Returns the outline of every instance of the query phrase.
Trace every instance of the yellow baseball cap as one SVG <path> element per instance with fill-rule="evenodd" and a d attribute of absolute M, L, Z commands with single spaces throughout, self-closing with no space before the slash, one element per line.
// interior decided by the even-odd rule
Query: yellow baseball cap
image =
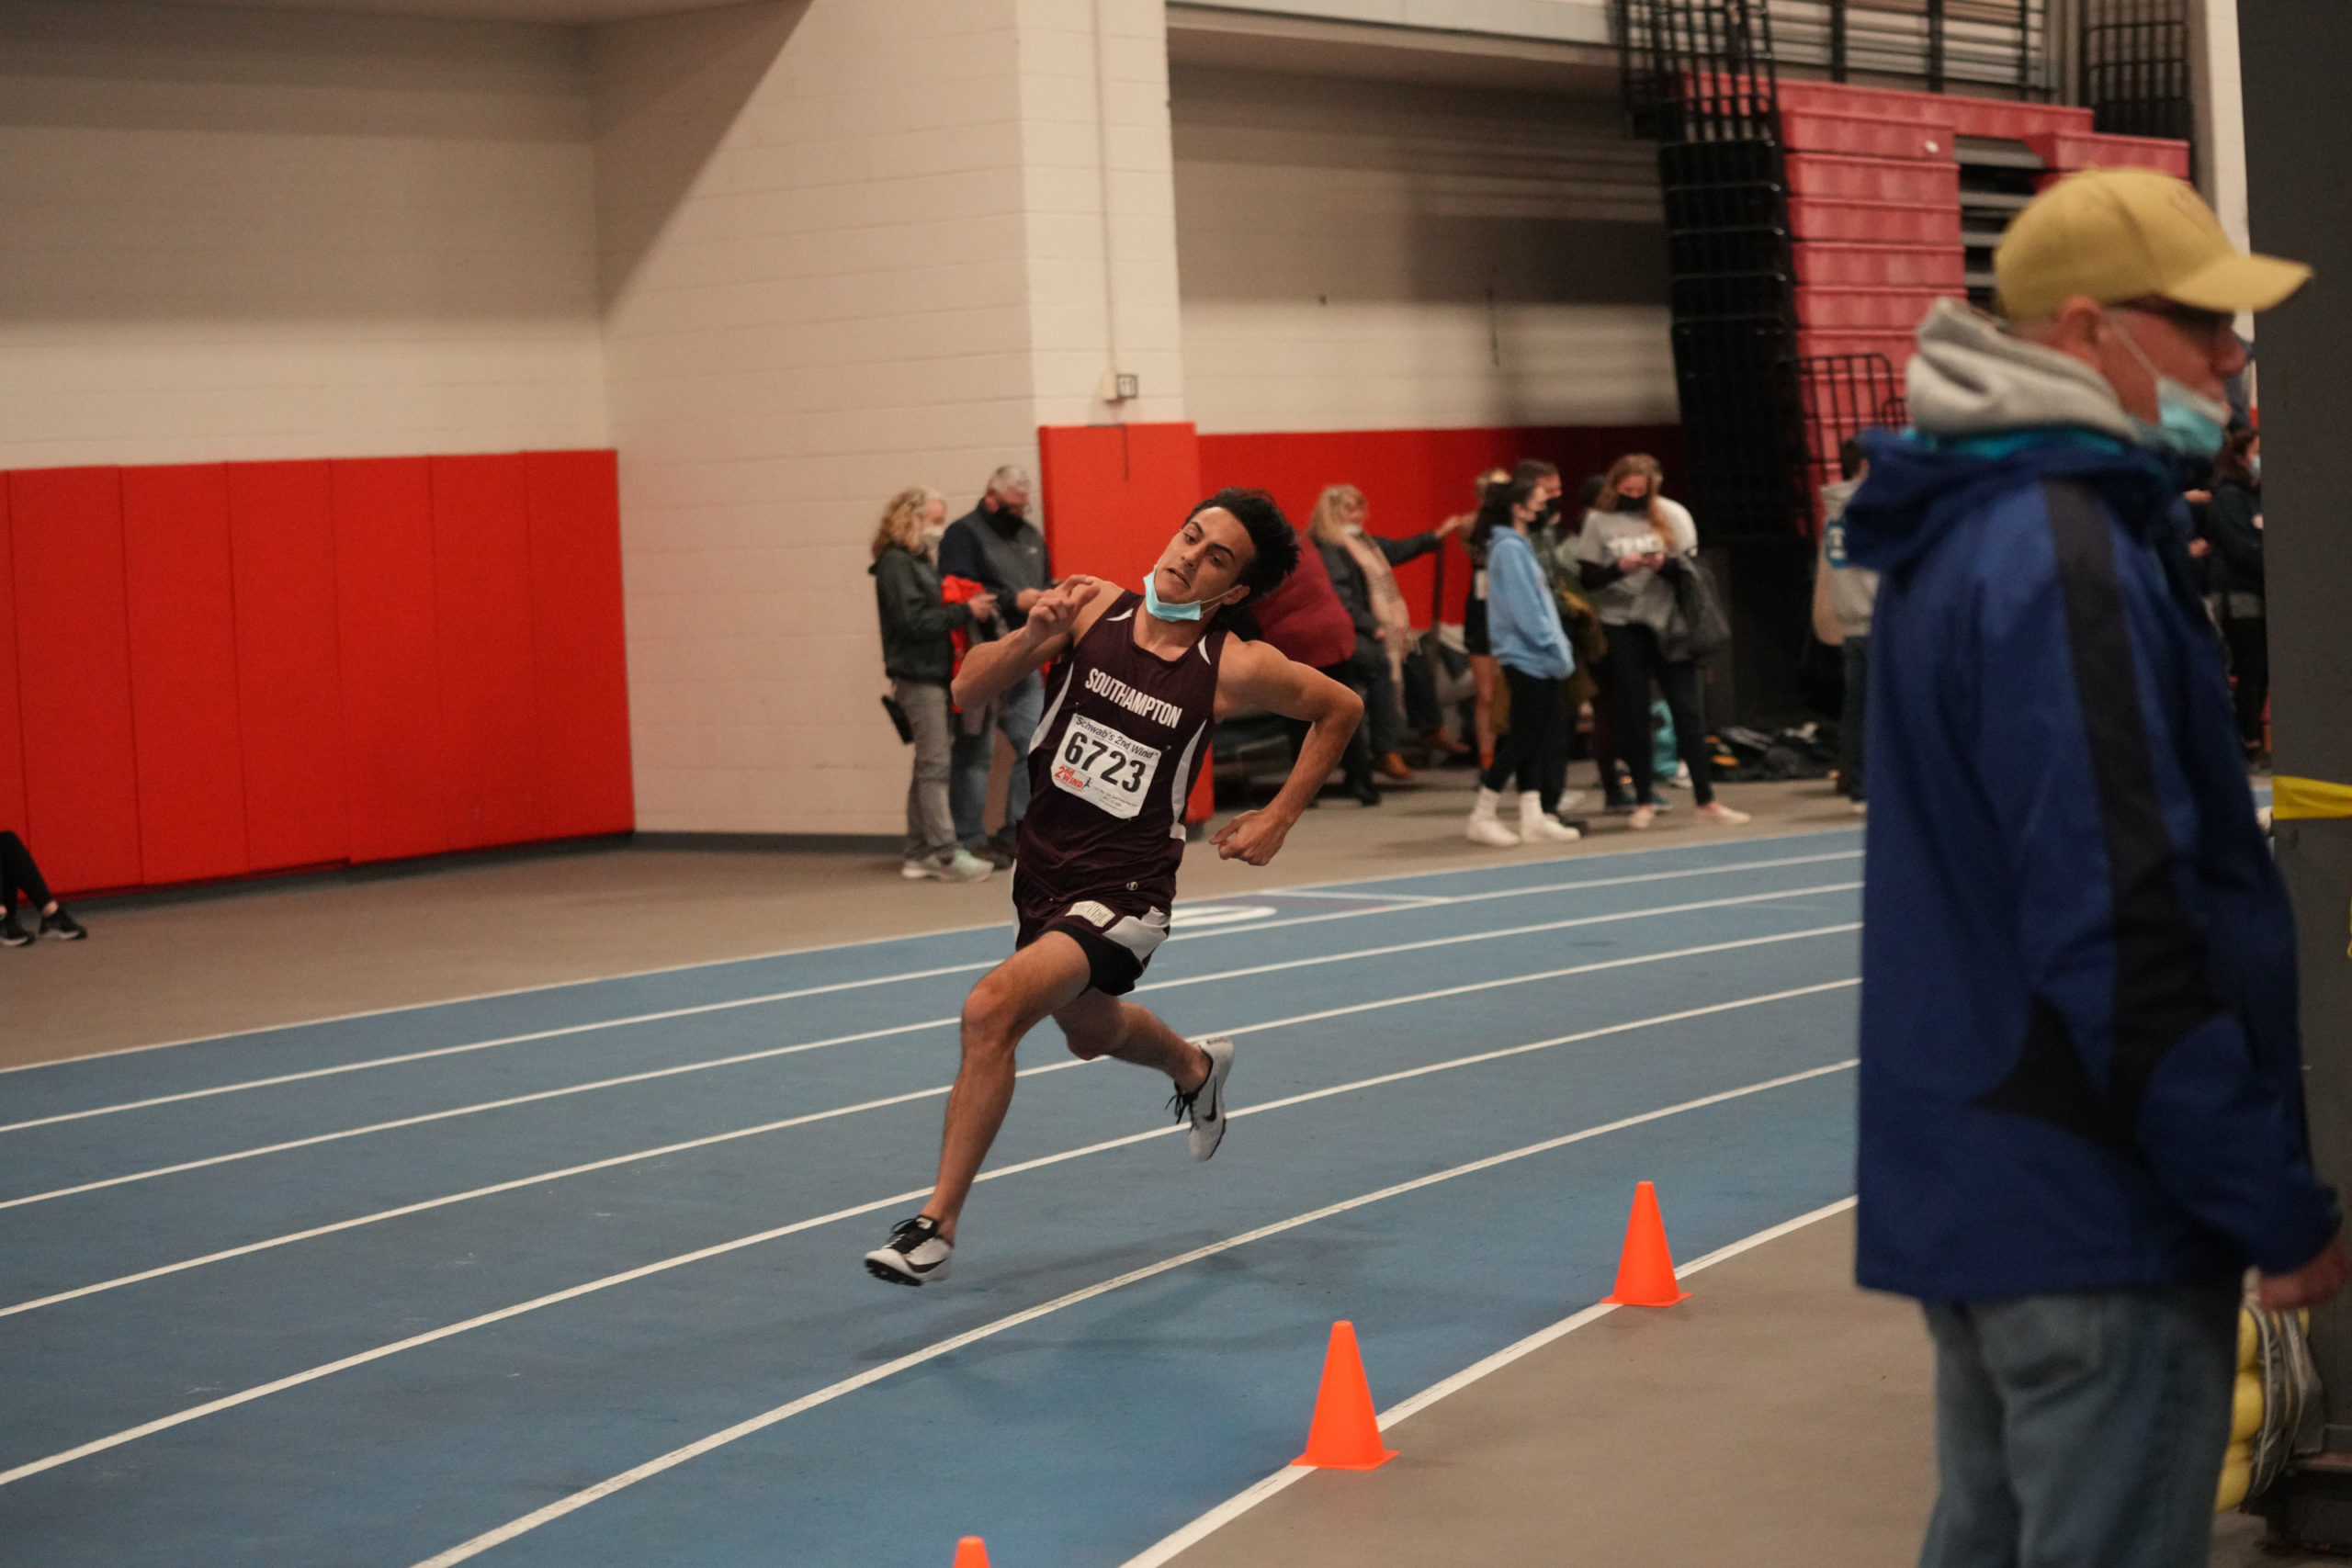
<path fill-rule="evenodd" d="M 2030 321 L 2052 315 L 2071 297 L 2086 296 L 2107 305 L 2154 295 L 2196 309 L 2232 312 L 2269 309 L 2290 296 L 2312 273 L 2307 265 L 2236 250 L 2210 208 L 2188 184 L 2168 175 L 2143 169 L 2093 170 L 2070 175 L 2035 197 L 2013 220 L 1994 258 L 1999 310 L 2011 320 Z"/>

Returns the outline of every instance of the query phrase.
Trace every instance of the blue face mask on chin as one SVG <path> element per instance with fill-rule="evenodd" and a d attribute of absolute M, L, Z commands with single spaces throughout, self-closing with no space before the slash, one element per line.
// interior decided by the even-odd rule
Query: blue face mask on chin
<path fill-rule="evenodd" d="M 2132 416 L 2140 430 L 2143 446 L 2167 450 L 2190 457 L 2209 459 L 2220 454 L 2226 441 L 2226 423 L 2231 412 L 2227 404 L 2204 396 L 2175 379 L 2161 374 L 2132 334 L 2118 325 L 2115 329 L 2134 357 L 2155 381 L 2160 416 L 2154 424 Z"/>
<path fill-rule="evenodd" d="M 1156 572 L 1148 573 L 1144 582 L 1146 611 L 1153 617 L 1167 623 L 1198 621 L 1204 614 L 1204 604 L 1198 601 L 1180 604 L 1168 604 L 1158 595 L 1155 584 Z"/>

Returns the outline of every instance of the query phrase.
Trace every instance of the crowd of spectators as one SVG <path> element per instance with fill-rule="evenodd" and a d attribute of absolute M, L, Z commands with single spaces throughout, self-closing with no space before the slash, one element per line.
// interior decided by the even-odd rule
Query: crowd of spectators
<path fill-rule="evenodd" d="M 1301 566 L 1274 592 L 1235 613 L 1236 627 L 1357 691 L 1367 715 L 1340 762 L 1341 792 L 1367 807 L 1381 804 L 1383 784 L 1413 783 L 1419 766 L 1476 766 L 1478 786 L 1466 836 L 1487 846 L 1576 840 L 1592 824 L 1569 813 L 1586 798 L 1566 778 L 1578 751 L 1593 763 L 1604 807 L 1638 832 L 1668 807 L 1661 784 L 1686 786 L 1700 819 L 1733 825 L 1747 818 L 1715 799 L 1702 702 L 1704 649 L 1691 633 L 1699 534 L 1690 511 L 1664 494 L 1665 473 L 1654 457 L 1631 453 L 1583 482 L 1575 505 L 1564 505 L 1560 470 L 1537 458 L 1474 477 L 1475 508 L 1405 535 L 1373 532 L 1371 502 L 1353 484 L 1326 486 L 1305 520 Z M 910 879 L 978 880 L 1011 863 L 1030 787 L 1025 767 L 1011 767 L 998 829 L 985 826 L 999 737 L 1021 759 L 1042 716 L 1043 678 L 1035 674 L 980 711 L 957 711 L 948 690 L 963 653 L 1017 628 L 1055 576 L 1043 533 L 1028 517 L 1033 486 L 1026 472 L 1009 465 L 991 473 L 977 504 L 951 523 L 940 493 L 917 486 L 890 499 L 871 544 L 891 717 L 913 750 L 902 874 Z M 1458 533 L 1471 565 L 1458 625 L 1408 599 L 1395 569 L 1439 552 Z M 1677 761 L 1661 776 L 1652 731 L 1659 692 Z"/>

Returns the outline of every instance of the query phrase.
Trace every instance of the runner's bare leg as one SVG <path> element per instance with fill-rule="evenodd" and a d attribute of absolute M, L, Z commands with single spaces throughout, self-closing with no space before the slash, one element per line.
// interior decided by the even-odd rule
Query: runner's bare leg
<path fill-rule="evenodd" d="M 1088 1061 L 1105 1055 L 1165 1074 L 1182 1090 L 1195 1089 L 1206 1079 L 1210 1066 L 1205 1051 L 1179 1035 L 1153 1013 L 1142 1007 L 1091 989 L 1052 1014 L 1074 1055 Z"/>
<path fill-rule="evenodd" d="M 1091 983 L 1091 968 L 1083 948 L 1065 932 L 1049 931 L 983 976 L 966 1001 L 961 1019 L 962 1061 L 947 1101 L 937 1185 L 922 1213 L 939 1221 L 941 1235 L 952 1243 L 959 1213 L 1006 1114 L 1014 1089 L 1015 1054 L 1020 1042 L 1035 1025 L 1084 993 Z"/>

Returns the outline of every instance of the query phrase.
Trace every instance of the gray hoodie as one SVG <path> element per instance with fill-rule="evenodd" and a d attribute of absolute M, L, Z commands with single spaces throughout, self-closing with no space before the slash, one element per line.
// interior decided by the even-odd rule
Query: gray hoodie
<path fill-rule="evenodd" d="M 1917 330 L 1917 351 L 1907 367 L 1906 401 L 1913 425 L 1923 434 L 1945 439 L 2053 426 L 2085 427 L 2137 446 L 2143 438 L 2139 425 L 2124 412 L 2111 387 L 2093 368 L 2060 352 L 2010 336 L 1996 319 L 1949 297 L 1939 300 Z"/>

